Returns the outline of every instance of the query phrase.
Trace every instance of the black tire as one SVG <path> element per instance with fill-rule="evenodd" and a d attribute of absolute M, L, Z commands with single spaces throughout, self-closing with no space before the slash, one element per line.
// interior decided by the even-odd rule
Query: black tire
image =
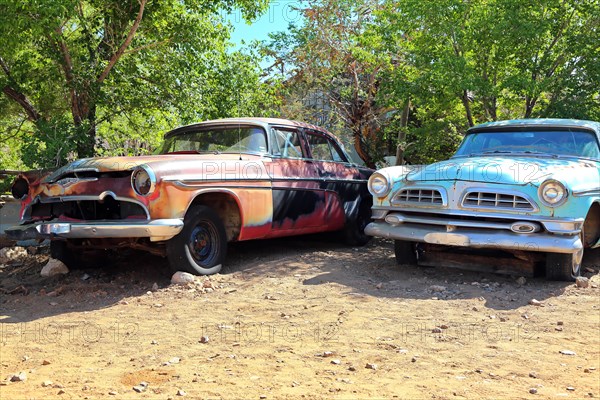
<path fill-rule="evenodd" d="M 417 254 L 416 243 L 414 242 L 399 240 L 394 240 L 394 250 L 397 264 L 412 265 L 417 265 L 418 259 Z"/>
<path fill-rule="evenodd" d="M 348 222 L 343 232 L 344 236 L 344 241 L 351 246 L 364 246 L 371 240 L 371 236 L 367 235 L 365 231 L 366 226 L 372 221 L 371 216 L 371 210 L 372 200 L 363 198 L 360 203 L 356 218 Z"/>
<path fill-rule="evenodd" d="M 578 252 L 569 254 L 555 253 L 547 253 L 546 258 L 546 277 L 548 280 L 559 281 L 573 281 L 581 274 L 581 263 L 583 255 L 583 249 Z"/>
<path fill-rule="evenodd" d="M 184 219 L 184 227 L 180 233 L 167 242 L 166 248 L 168 261 L 173 271 L 182 270 L 197 275 L 208 275 L 220 272 L 227 249 L 227 238 L 224 225 L 220 218 L 210 207 L 200 206 L 191 206 Z"/>
<path fill-rule="evenodd" d="M 68 244 L 66 240 L 51 240 L 50 245 L 50 257 L 56 259 L 62 262 L 70 269 L 81 268 L 85 266 L 82 257 L 79 256 L 74 249 L 68 247 Z"/>

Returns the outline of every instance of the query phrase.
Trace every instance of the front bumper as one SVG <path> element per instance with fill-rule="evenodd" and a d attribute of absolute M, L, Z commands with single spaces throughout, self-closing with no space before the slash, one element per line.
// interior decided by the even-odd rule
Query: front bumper
<path fill-rule="evenodd" d="M 562 235 L 543 233 L 520 234 L 507 231 L 481 228 L 458 227 L 449 232 L 445 226 L 404 223 L 399 225 L 392 225 L 382 220 L 378 220 L 369 224 L 365 229 L 365 233 L 372 236 L 401 240 L 444 245 L 478 248 L 492 248 L 512 250 L 546 252 L 557 253 L 576 253 L 583 248 L 579 235 Z"/>
<path fill-rule="evenodd" d="M 137 222 L 129 221 L 73 222 L 41 222 L 33 224 L 15 226 L 7 229 L 5 232 L 8 237 L 15 240 L 20 240 L 51 237 L 72 238 L 149 238 L 153 241 L 167 240 L 173 237 L 179 233 L 183 227 L 183 221 L 180 219 L 157 219 L 159 220 L 141 221 Z"/>

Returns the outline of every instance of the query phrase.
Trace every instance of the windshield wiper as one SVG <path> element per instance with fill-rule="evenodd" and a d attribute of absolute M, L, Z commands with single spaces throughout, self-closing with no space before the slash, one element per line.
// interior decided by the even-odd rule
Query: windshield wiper
<path fill-rule="evenodd" d="M 499 150 L 495 150 L 493 151 L 489 151 L 478 153 L 471 153 L 470 156 L 481 154 L 533 154 L 546 155 L 550 156 L 557 157 L 558 155 L 550 153 L 538 151 L 524 150 L 519 151 Z"/>
<path fill-rule="evenodd" d="M 525 150 L 517 153 L 536 155 L 541 155 L 548 156 L 554 158 L 559 158 L 560 156 L 561 155 L 557 154 L 545 152 L 537 151 Z"/>
<path fill-rule="evenodd" d="M 513 153 L 512 151 L 496 150 L 492 151 L 480 152 L 472 153 L 471 153 L 467 156 L 472 157 L 477 155 L 494 154 L 508 154 Z"/>

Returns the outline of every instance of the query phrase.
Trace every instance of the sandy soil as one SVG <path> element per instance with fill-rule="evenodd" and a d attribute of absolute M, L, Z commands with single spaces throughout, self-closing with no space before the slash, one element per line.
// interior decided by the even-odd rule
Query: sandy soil
<path fill-rule="evenodd" d="M 237 398 L 275 399 L 284 398 L 347 398 L 596 398 L 600 396 L 600 251 L 587 252 L 586 265 L 592 286 L 587 288 L 535 278 L 520 286 L 513 277 L 449 269 L 396 266 L 389 241 L 375 241 L 363 248 L 349 248 L 317 237 L 236 244 L 231 247 L 225 270 L 220 274 L 183 286 L 170 285 L 170 274 L 164 260 L 139 253 L 119 255 L 112 264 L 100 269 L 77 270 L 58 278 L 42 278 L 38 274 L 48 255 L 42 253 L 3 267 L 0 273 L 0 354 L 0 399 L 118 399 Z M 12 376 L 24 371 L 27 380 L 10 382 Z M 542 306 L 528 304 L 535 298 Z"/>

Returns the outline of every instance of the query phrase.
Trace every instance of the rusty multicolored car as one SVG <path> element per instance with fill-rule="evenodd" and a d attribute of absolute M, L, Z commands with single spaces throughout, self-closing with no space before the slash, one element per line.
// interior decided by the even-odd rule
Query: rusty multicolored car
<path fill-rule="evenodd" d="M 11 238 L 51 237 L 51 255 L 69 264 L 79 262 L 85 250 L 130 247 L 147 250 L 167 257 L 172 268 L 199 274 L 211 274 L 219 271 L 224 260 L 228 242 L 278 237 L 340 230 L 348 242 L 354 245 L 365 244 L 369 238 L 363 231 L 370 218 L 372 200 L 367 188 L 367 180 L 373 171 L 353 164 L 339 141 L 325 130 L 308 124 L 280 119 L 243 118 L 209 121 L 178 128 L 166 134 L 161 154 L 152 156 L 95 158 L 78 160 L 43 177 L 27 174 L 19 175 L 12 187 L 13 196 L 22 200 L 21 224 L 6 231 Z"/>
<path fill-rule="evenodd" d="M 365 230 L 370 235 L 394 239 L 397 262 L 405 264 L 456 266 L 470 268 L 483 264 L 492 265 L 498 272 L 518 273 L 541 271 L 551 280 L 571 280 L 579 275 L 584 248 L 600 247 L 600 122 L 547 119 L 530 119 L 487 123 L 469 129 L 456 154 L 448 160 L 419 168 L 400 166 L 381 169 L 371 176 L 368 187 L 374 198 L 373 221 Z"/>

